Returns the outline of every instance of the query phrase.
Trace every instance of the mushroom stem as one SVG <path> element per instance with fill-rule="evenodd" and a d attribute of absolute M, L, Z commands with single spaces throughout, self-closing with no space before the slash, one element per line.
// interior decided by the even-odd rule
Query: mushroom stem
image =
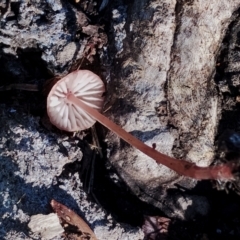
<path fill-rule="evenodd" d="M 200 167 L 196 165 L 185 160 L 181 160 L 175 159 L 159 152 L 145 144 L 130 134 L 103 115 L 96 110 L 90 107 L 78 98 L 72 94 L 68 94 L 68 100 L 74 104 L 75 104 L 88 113 L 92 117 L 110 130 L 117 134 L 121 138 L 139 150 L 159 163 L 162 164 L 178 173 L 178 174 L 197 179 L 211 179 L 228 180 L 235 179 L 232 172 L 235 166 L 234 164 L 224 164 L 216 166 L 208 167 Z"/>

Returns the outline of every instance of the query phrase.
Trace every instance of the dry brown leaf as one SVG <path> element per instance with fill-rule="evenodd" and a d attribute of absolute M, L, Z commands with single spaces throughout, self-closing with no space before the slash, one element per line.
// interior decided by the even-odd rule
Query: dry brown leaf
<path fill-rule="evenodd" d="M 77 240 L 97 240 L 97 239 L 94 233 L 85 221 L 73 211 L 68 208 L 62 204 L 54 200 L 51 200 L 51 206 L 58 216 L 65 229 L 65 232 L 68 238 L 68 239 Z M 72 232 L 67 232 L 66 229 L 71 229 L 74 231 Z"/>
<path fill-rule="evenodd" d="M 146 216 L 145 219 L 142 229 L 145 235 L 145 239 L 148 240 L 160 240 L 166 239 L 168 234 L 168 230 L 169 224 L 171 220 L 167 218 L 158 216 Z"/>

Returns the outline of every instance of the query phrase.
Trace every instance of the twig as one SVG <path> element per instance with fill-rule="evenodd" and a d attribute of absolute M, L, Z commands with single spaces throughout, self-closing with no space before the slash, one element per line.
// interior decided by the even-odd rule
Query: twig
<path fill-rule="evenodd" d="M 93 145 L 100 155 L 101 158 L 103 158 L 102 149 L 101 151 L 101 146 L 100 146 L 97 134 L 95 126 L 93 126 L 91 127 L 92 139 L 93 143 L 92 147 Z"/>
<path fill-rule="evenodd" d="M 32 84 L 11 84 L 6 86 L 1 86 L 0 89 L 0 91 L 7 91 L 15 89 L 18 90 L 33 91 L 35 92 L 40 90 L 39 89 L 38 85 Z"/>

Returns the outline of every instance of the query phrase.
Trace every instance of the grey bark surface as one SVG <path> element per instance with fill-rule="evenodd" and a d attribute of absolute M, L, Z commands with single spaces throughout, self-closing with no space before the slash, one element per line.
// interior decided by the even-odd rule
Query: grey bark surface
<path fill-rule="evenodd" d="M 122 40 L 115 36 L 116 45 L 122 47 L 117 51 L 116 64 L 112 79 L 117 87 L 113 91 L 112 96 L 117 96 L 118 100 L 113 104 L 111 117 L 125 129 L 149 145 L 156 144 L 156 149 L 165 154 L 179 158 L 183 158 L 195 163 L 200 166 L 208 166 L 212 163 L 215 153 L 215 139 L 217 132 L 218 122 L 221 115 L 220 97 L 214 81 L 214 77 L 216 66 L 216 60 L 229 25 L 235 18 L 234 12 L 239 8 L 239 1 L 134 1 L 127 9 L 126 14 L 122 14 L 122 22 L 114 24 L 114 28 L 121 25 L 125 34 Z M 150 159 L 139 151 L 128 146 L 109 133 L 109 140 L 112 151 L 110 160 L 134 192 L 143 200 L 149 202 L 162 209 L 169 216 L 184 218 L 183 213 L 184 207 L 176 203 L 179 196 L 173 196 L 166 192 L 177 188 L 173 185 L 177 183 L 190 189 L 196 185 L 198 181 L 182 178 L 172 171 Z M 185 197 L 193 203 L 192 215 L 207 213 L 194 205 L 204 205 L 207 210 L 208 203 L 205 198 L 194 202 L 195 196 L 189 196 Z"/>
<path fill-rule="evenodd" d="M 38 114 L 44 110 L 44 101 L 39 94 L 31 93 L 25 95 L 17 90 L 13 92 L 1 92 L 0 117 L 1 126 L 0 131 L 0 199 L 1 203 L 0 212 L 0 239 L 43 239 L 38 232 L 31 232 L 28 226 L 31 216 L 38 214 L 47 214 L 52 211 L 49 206 L 51 199 L 55 199 L 74 210 L 85 219 L 93 229 L 99 239 L 143 239 L 143 232 L 138 228 L 133 228 L 128 225 L 116 223 L 112 216 L 106 213 L 102 208 L 88 200 L 86 194 L 83 190 L 82 183 L 77 172 L 69 172 L 67 177 L 62 176 L 66 165 L 74 161 L 76 165 L 81 161 L 82 153 L 78 144 L 80 140 L 75 140 L 64 133 L 53 133 L 45 128 Z M 1 1 L 0 6 L 1 13 L 0 44 L 1 86 L 18 83 L 35 83 L 40 84 L 53 76 L 66 74 L 77 59 L 83 56 L 83 51 L 87 42 L 87 37 L 78 38 L 78 30 L 89 24 L 89 18 L 81 11 L 76 9 L 67 1 Z M 60 234 L 52 239 L 64 239 Z M 32 109 L 37 115 L 31 115 Z"/>
<path fill-rule="evenodd" d="M 238 96 L 239 82 L 239 44 L 238 40 L 239 18 L 237 11 L 240 5 L 238 0 L 187 1 L 165 0 L 136 0 L 129 3 L 120 0 L 108 4 L 111 14 L 108 33 L 110 39 L 108 45 L 98 51 L 100 66 L 94 68 L 102 76 L 107 88 L 107 93 L 104 113 L 129 132 L 150 146 L 156 144 L 157 150 L 168 155 L 189 160 L 200 166 L 209 166 L 215 158 L 215 139 L 218 129 L 222 111 L 229 111 L 233 109 L 240 97 L 230 97 L 227 104 L 223 105 L 223 95 L 234 93 Z M 0 239 L 42 239 L 39 235 L 30 231 L 27 226 L 32 215 L 50 213 L 49 202 L 53 198 L 71 208 L 86 219 L 99 239 L 143 239 L 143 233 L 140 228 L 118 223 L 100 207 L 87 199 L 87 195 L 83 190 L 83 184 L 76 172 L 70 172 L 67 177 L 62 176 L 66 165 L 70 163 L 80 164 L 82 152 L 79 146 L 81 141 L 64 133 L 48 130 L 41 124 L 39 113 L 44 111 L 44 101 L 36 94 L 25 95 L 21 92 L 16 91 L 10 94 L 0 91 L 0 200 L 2 204 L 0 208 Z M 96 5 L 91 1 L 80 1 L 80 6 L 86 13 L 72 6 L 69 1 L 8 0 L 0 2 L 0 72 L 2 77 L 0 85 L 6 85 L 16 83 L 42 83 L 53 76 L 66 74 L 74 63 L 83 56 L 88 39 L 82 32 L 85 27 L 91 24 L 90 18 L 98 12 L 99 8 L 105 8 L 108 0 Z M 120 177 L 112 177 L 117 184 L 121 179 L 127 183 L 131 191 L 142 200 L 155 206 L 170 217 L 188 220 L 200 215 L 205 216 L 209 211 L 209 202 L 205 197 L 183 192 L 176 191 L 175 183 L 188 190 L 196 186 L 197 181 L 184 178 L 167 168 L 157 163 L 122 141 L 115 135 L 109 132 L 104 140 L 108 145 L 109 161 L 117 170 Z M 214 82 L 218 55 L 224 51 L 226 66 L 218 80 Z M 57 235 L 56 240 L 63 238 Z M 240 125 L 238 120 L 234 125 Z"/>

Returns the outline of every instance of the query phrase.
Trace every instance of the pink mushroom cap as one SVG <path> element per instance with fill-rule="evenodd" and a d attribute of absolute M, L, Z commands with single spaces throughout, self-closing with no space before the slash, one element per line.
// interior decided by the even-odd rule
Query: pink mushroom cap
<path fill-rule="evenodd" d="M 96 120 L 78 106 L 70 101 L 68 99 L 69 94 L 72 94 L 83 102 L 87 105 L 96 110 L 101 111 L 104 99 L 102 94 L 105 92 L 105 88 L 104 84 L 101 79 L 97 75 L 92 72 L 88 70 L 79 70 L 71 73 L 66 76 L 57 82 L 52 88 L 48 96 L 47 101 L 47 109 L 48 115 L 52 124 L 58 128 L 70 132 L 84 130 L 93 126 Z"/>

